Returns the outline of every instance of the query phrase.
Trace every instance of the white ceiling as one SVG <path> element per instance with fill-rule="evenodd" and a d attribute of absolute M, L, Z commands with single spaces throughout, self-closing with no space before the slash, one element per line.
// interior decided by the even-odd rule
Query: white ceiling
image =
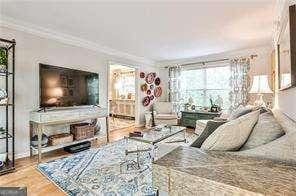
<path fill-rule="evenodd" d="M 132 2 L 124 1 L 111 1 L 107 2 L 93 1 L 41 1 L 34 0 L 30 1 L 1 1 L 1 12 L 4 16 L 8 17 L 57 32 L 77 37 L 81 39 L 90 41 L 98 45 L 106 47 L 140 57 L 155 61 L 168 60 L 184 58 L 188 58 L 229 51 L 271 44 L 272 29 L 273 25 L 275 0 L 204 0 L 187 2 L 181 1 L 149 1 L 136 1 Z"/>

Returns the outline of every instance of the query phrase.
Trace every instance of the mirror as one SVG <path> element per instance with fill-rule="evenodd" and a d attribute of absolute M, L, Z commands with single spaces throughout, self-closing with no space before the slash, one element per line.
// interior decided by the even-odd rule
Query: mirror
<path fill-rule="evenodd" d="M 279 88 L 282 90 L 296 86 L 296 57 L 295 59 L 296 51 L 296 34 L 295 25 L 294 27 L 296 20 L 296 6 L 294 5 L 289 7 L 289 15 L 281 33 L 279 40 L 279 73 Z"/>

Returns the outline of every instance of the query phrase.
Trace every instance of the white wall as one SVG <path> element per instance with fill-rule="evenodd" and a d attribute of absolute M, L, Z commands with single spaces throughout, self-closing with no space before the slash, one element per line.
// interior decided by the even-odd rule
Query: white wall
<path fill-rule="evenodd" d="M 16 40 L 16 76 L 15 80 L 16 102 L 16 114 L 15 118 L 16 134 L 16 153 L 17 157 L 29 155 L 29 112 L 38 108 L 39 104 L 39 73 L 38 69 L 39 63 L 42 63 L 66 67 L 99 73 L 100 81 L 100 105 L 103 107 L 107 107 L 107 78 L 108 70 L 107 66 L 110 61 L 120 62 L 126 64 L 135 65 L 139 71 L 156 71 L 158 70 L 154 67 L 146 65 L 141 65 L 137 62 L 133 62 L 129 60 L 106 55 L 86 49 L 61 43 L 53 40 L 39 37 L 38 36 L 11 29 L 4 27 L 0 27 L 1 38 Z M 140 116 L 140 121 L 137 123 L 143 123 L 144 118 L 143 114 L 145 109 L 141 104 L 136 113 Z"/>
<path fill-rule="evenodd" d="M 184 59 L 172 61 L 164 61 L 159 63 L 158 66 L 162 67 L 159 71 L 161 77 L 165 83 L 165 88 L 163 89 L 168 89 L 168 83 L 165 81 L 168 81 L 168 70 L 163 67 L 167 66 L 174 65 L 178 64 L 203 61 L 210 60 L 212 60 L 228 58 L 241 57 L 245 57 L 253 54 L 257 54 L 259 56 L 258 57 L 251 61 L 250 70 L 250 76 L 259 75 L 265 74 L 270 75 L 271 73 L 271 60 L 272 44 L 269 46 L 260 47 L 248 49 L 235 51 L 216 54 L 189 59 Z M 272 102 L 273 100 L 273 95 L 264 95 L 264 97 L 265 101 Z M 165 92 L 163 93 L 167 96 L 162 97 L 163 101 L 168 99 L 168 94 L 169 93 Z M 255 99 L 256 97 L 253 95 L 251 95 L 250 100 L 251 104 Z"/>

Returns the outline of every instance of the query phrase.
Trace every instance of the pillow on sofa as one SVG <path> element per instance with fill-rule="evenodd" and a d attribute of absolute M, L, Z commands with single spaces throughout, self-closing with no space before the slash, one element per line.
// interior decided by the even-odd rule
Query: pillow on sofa
<path fill-rule="evenodd" d="M 245 107 L 241 105 L 239 107 L 233 111 L 232 112 L 229 117 L 229 120 L 233 120 L 239 118 L 239 117 L 244 115 L 253 111 L 253 109 L 249 107 Z"/>
<path fill-rule="evenodd" d="M 253 148 L 270 142 L 284 135 L 285 133 L 281 126 L 276 120 L 272 113 L 270 112 L 265 112 L 267 113 L 260 114 L 258 121 L 251 133 L 248 139 L 241 149 L 239 150 L 245 150 Z"/>
<path fill-rule="evenodd" d="M 261 111 L 256 111 L 249 113 L 242 116 L 234 120 L 228 122 L 222 125 L 213 132 L 204 142 L 201 147 L 201 149 L 206 150 L 229 151 L 234 151 L 239 149 L 245 143 L 249 136 L 254 126 L 258 120 L 259 115 Z"/>
<path fill-rule="evenodd" d="M 225 121 L 217 121 L 209 120 L 206 125 L 206 126 L 199 136 L 198 137 L 191 145 L 191 147 L 195 147 L 200 148 L 203 143 L 217 128 L 221 125 L 227 122 Z"/>

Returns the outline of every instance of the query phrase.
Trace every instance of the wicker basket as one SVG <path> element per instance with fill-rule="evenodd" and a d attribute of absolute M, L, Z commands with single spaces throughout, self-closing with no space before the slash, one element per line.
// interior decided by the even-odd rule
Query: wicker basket
<path fill-rule="evenodd" d="M 73 140 L 73 135 L 69 133 L 60 133 L 62 134 L 58 134 L 50 136 L 49 137 L 49 145 L 58 145 L 70 142 L 74 141 Z"/>
<path fill-rule="evenodd" d="M 74 124 L 70 126 L 71 133 L 74 135 L 74 139 L 76 140 L 80 140 L 94 137 L 95 128 L 96 127 L 88 123 L 81 123 L 79 124 Z"/>

